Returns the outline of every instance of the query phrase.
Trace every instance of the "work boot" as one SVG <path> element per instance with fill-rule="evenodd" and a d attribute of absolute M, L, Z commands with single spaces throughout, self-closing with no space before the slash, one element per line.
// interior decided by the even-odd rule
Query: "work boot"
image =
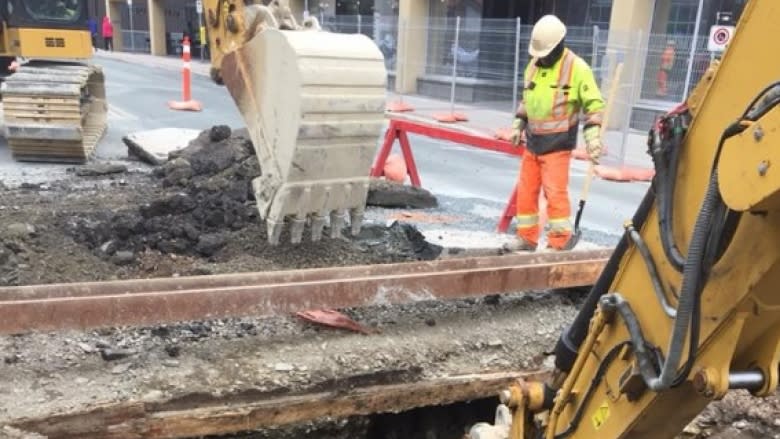
<path fill-rule="evenodd" d="M 537 245 L 529 243 L 521 237 L 517 237 L 517 240 L 510 243 L 506 243 L 502 246 L 502 250 L 506 252 L 516 252 L 527 251 L 532 252 L 537 249 Z"/>
<path fill-rule="evenodd" d="M 496 410 L 495 419 L 493 425 L 485 422 L 481 422 L 473 425 L 469 432 L 468 439 L 508 439 L 512 421 L 511 413 L 508 407 L 503 404 L 499 404 Z"/>

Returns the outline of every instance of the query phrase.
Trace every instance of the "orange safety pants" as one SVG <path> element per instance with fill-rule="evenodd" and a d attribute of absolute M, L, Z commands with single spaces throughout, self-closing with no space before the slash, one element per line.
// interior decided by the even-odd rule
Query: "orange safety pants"
<path fill-rule="evenodd" d="M 561 151 L 540 155 L 536 155 L 526 149 L 523 155 L 521 164 L 519 184 L 517 192 L 517 236 L 533 246 L 538 245 L 540 235 L 539 216 L 539 194 L 543 188 L 547 202 L 547 210 L 549 229 L 547 235 L 548 246 L 557 249 L 563 249 L 572 235 L 572 228 L 570 220 L 571 210 L 568 189 L 570 165 L 572 151 Z"/>

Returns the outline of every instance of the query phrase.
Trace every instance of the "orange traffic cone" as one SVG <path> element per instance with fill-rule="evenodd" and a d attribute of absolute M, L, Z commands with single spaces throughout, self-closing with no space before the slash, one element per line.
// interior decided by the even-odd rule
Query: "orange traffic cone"
<path fill-rule="evenodd" d="M 202 103 L 191 99 L 191 64 L 190 41 L 188 36 L 185 36 L 183 42 L 183 101 L 169 101 L 168 104 L 169 108 L 174 110 L 195 111 L 202 111 Z"/>

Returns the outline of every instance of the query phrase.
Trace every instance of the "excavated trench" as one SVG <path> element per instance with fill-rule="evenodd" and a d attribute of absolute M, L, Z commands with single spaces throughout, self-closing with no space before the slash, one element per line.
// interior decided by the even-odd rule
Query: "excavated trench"
<path fill-rule="evenodd" d="M 463 439 L 469 428 L 477 422 L 492 422 L 499 401 L 497 397 L 492 397 L 446 405 L 423 407 L 398 413 L 383 413 L 318 423 L 310 423 L 273 429 L 243 432 L 238 434 L 214 436 L 205 436 L 210 439 L 293 439 L 302 438 L 337 439 Z"/>

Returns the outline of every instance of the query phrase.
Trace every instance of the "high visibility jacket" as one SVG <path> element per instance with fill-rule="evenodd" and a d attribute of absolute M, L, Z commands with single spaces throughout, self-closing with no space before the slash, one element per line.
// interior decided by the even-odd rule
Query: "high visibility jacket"
<path fill-rule="evenodd" d="M 550 67 L 541 67 L 532 62 L 526 67 L 522 97 L 516 116 L 526 121 L 526 147 L 536 155 L 557 151 L 574 149 L 576 145 L 580 111 L 584 112 L 584 129 L 596 126 L 601 127 L 605 104 L 591 69 L 587 63 L 567 48 L 556 63 Z"/>

